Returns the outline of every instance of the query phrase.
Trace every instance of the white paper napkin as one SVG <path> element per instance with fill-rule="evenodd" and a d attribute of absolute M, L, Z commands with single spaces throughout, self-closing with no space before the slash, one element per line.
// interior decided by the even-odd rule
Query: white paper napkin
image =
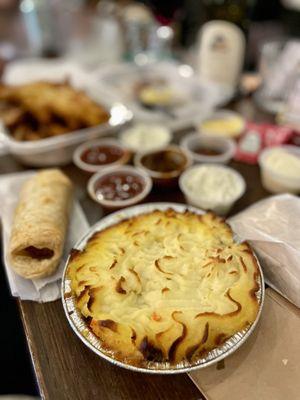
<path fill-rule="evenodd" d="M 2 223 L 3 253 L 4 255 L 3 259 L 6 272 L 12 295 L 16 297 L 20 297 L 23 300 L 31 300 L 41 302 L 46 302 L 53 301 L 61 297 L 60 288 L 62 272 L 68 255 L 70 250 L 81 236 L 86 232 L 89 226 L 81 207 L 77 201 L 74 202 L 69 228 L 64 249 L 62 260 L 55 274 L 46 278 L 27 280 L 17 275 L 11 268 L 8 259 L 8 248 L 10 233 L 14 215 L 14 211 L 17 204 L 21 188 L 25 181 L 37 172 L 32 171 L 9 174 L 0 176 L 0 215 Z"/>
<path fill-rule="evenodd" d="M 229 219 L 230 225 L 239 238 L 249 241 L 261 261 L 265 278 L 268 284 L 285 297 L 300 308 L 300 203 L 300 199 L 296 196 L 288 194 L 279 195 L 272 196 L 257 203 Z"/>

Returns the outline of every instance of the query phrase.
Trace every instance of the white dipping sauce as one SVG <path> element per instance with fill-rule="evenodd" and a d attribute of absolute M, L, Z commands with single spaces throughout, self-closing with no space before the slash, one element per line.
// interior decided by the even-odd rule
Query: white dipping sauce
<path fill-rule="evenodd" d="M 275 173 L 291 178 L 300 178 L 300 157 L 290 153 L 282 149 L 275 149 L 271 151 L 265 160 L 265 166 L 270 169 Z"/>
<path fill-rule="evenodd" d="M 197 165 L 191 168 L 184 173 L 181 178 L 180 186 L 186 197 L 188 202 L 193 205 L 205 209 L 210 209 L 218 213 L 223 214 L 227 212 L 233 204 L 243 193 L 245 189 L 245 183 L 242 177 L 234 170 L 230 168 L 217 165 L 204 164 L 200 165 Z"/>
<path fill-rule="evenodd" d="M 144 152 L 154 150 L 156 150 L 169 144 L 171 139 L 171 135 L 170 131 L 166 128 L 159 125 L 155 125 L 137 124 L 128 129 L 121 134 L 120 139 L 123 145 L 132 150 L 136 152 Z"/>

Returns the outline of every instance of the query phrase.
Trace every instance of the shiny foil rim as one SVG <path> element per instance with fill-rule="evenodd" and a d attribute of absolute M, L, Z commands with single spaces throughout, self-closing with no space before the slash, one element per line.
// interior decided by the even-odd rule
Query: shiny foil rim
<path fill-rule="evenodd" d="M 259 272 L 258 283 L 259 289 L 256 293 L 259 305 L 259 309 L 255 321 L 248 327 L 238 332 L 226 341 L 223 345 L 208 352 L 206 356 L 191 363 L 185 360 L 175 365 L 169 363 L 149 362 L 147 368 L 134 366 L 115 359 L 113 356 L 113 352 L 103 348 L 100 340 L 88 327 L 80 312 L 76 308 L 75 296 L 71 292 L 71 282 L 66 277 L 69 256 L 65 266 L 62 279 L 62 301 L 64 310 L 68 321 L 72 329 L 84 344 L 99 356 L 115 365 L 134 371 L 139 372 L 157 374 L 167 374 L 186 373 L 212 365 L 220 361 L 234 352 L 244 343 L 254 330 L 260 317 L 263 305 L 265 292 L 264 285 L 264 279 L 261 267 L 259 261 L 255 255 L 258 264 Z M 182 213 L 187 210 L 200 215 L 205 212 L 194 207 L 183 204 L 167 202 L 161 203 L 151 203 L 135 206 L 115 212 L 107 216 L 91 227 L 87 233 L 77 242 L 74 248 L 80 250 L 84 248 L 88 240 L 96 231 L 100 231 L 125 219 L 142 214 L 158 210 L 164 211 L 170 208 Z"/>

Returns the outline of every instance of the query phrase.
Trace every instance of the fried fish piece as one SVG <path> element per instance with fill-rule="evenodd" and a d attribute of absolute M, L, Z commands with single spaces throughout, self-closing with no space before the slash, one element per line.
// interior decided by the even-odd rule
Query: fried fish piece
<path fill-rule="evenodd" d="M 11 106 L 9 107 L 7 106 L 0 111 L 0 117 L 2 121 L 7 128 L 10 128 L 14 126 L 20 122 L 24 117 L 25 111 L 21 108 L 18 106 Z"/>
<path fill-rule="evenodd" d="M 10 86 L 0 85 L 0 103 L 4 105 L 4 110 L 0 116 L 8 129 L 14 127 L 13 131 L 13 135 L 22 138 L 19 140 L 31 140 L 32 135 L 28 135 L 27 131 L 29 130 L 40 138 L 55 136 L 80 129 L 98 125 L 107 122 L 109 118 L 109 113 L 100 105 L 94 101 L 82 91 L 72 88 L 67 82 L 61 83 L 56 83 L 41 81 L 32 83 L 14 86 Z M 25 129 L 24 135 L 20 135 L 21 129 Z M 15 127 L 16 124 L 20 124 L 20 126 Z"/>

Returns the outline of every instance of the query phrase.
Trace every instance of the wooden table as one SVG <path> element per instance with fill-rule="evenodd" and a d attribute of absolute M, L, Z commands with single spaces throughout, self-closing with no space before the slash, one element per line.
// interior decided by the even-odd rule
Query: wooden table
<path fill-rule="evenodd" d="M 91 351 L 78 339 L 70 328 L 64 315 L 61 301 L 43 304 L 27 301 L 19 301 L 19 307 L 42 398 L 53 400 L 103 400 L 108 399 L 112 400 L 131 399 L 155 400 L 160 399 L 171 400 L 194 400 L 203 398 L 197 389 L 186 374 L 166 376 L 157 376 L 132 372 L 113 365 L 101 359 Z M 258 167 L 232 162 L 231 165 L 243 175 L 247 183 L 247 190 L 243 198 L 238 201 L 231 213 L 233 214 L 269 194 L 261 186 Z M 63 169 L 76 185 L 76 194 L 91 225 L 99 220 L 103 214 L 101 208 L 88 198 L 85 188 L 87 177 L 75 167 L 71 165 Z M 234 107 L 239 110 L 249 118 L 257 120 L 267 119 L 264 115 L 256 111 L 251 102 L 247 100 L 238 102 Z M 10 157 L 7 156 L 0 158 L 0 173 L 7 173 L 25 169 Z M 183 197 L 178 191 L 150 195 L 147 201 L 172 201 L 183 202 Z"/>

